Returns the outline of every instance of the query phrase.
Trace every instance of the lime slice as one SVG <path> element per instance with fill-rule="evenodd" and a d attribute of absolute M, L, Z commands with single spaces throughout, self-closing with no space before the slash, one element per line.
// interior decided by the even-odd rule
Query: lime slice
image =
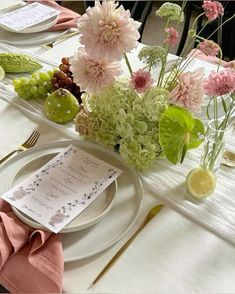
<path fill-rule="evenodd" d="M 191 170 L 186 179 L 187 188 L 188 190 L 192 195 L 193 196 L 198 199 L 202 199 L 210 195 L 214 192 L 216 184 L 216 180 L 215 177 L 212 172 L 208 169 L 201 167 L 199 167 L 192 170 Z"/>
<path fill-rule="evenodd" d="M 2 66 L 0 66 L 0 81 L 4 79 L 5 75 L 5 72 Z"/>

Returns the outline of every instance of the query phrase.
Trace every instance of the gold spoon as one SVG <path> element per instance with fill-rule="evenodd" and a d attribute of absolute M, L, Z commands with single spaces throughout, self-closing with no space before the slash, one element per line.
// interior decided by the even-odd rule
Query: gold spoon
<path fill-rule="evenodd" d="M 153 217 L 157 215 L 164 206 L 162 205 L 157 205 L 152 208 L 151 208 L 143 222 L 140 225 L 137 230 L 127 241 L 119 250 L 110 260 L 106 265 L 101 271 L 92 283 L 89 288 L 90 288 L 96 284 L 97 282 L 108 270 L 115 262 L 128 247 L 135 238 L 144 228 L 152 219 Z"/>

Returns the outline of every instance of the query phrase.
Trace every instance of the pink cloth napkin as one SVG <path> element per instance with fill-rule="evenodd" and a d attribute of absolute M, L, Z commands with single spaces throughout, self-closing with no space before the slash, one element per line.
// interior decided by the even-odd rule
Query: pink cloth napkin
<path fill-rule="evenodd" d="M 11 292 L 32 293 L 61 293 L 62 291 L 63 274 L 64 266 L 62 243 L 61 245 L 60 235 L 53 234 L 40 230 L 36 230 L 28 226 L 19 220 L 13 213 L 9 204 L 0 198 L 0 283 Z"/>
<path fill-rule="evenodd" d="M 219 58 L 205 55 L 203 52 L 198 49 L 192 49 L 190 53 L 189 52 L 188 57 L 192 55 L 196 58 L 212 63 L 217 64 L 219 63 Z M 235 60 L 229 62 L 222 60 L 222 66 L 226 68 L 235 68 Z"/>
<path fill-rule="evenodd" d="M 52 0 L 40 0 L 39 2 L 42 4 L 50 6 L 60 11 L 61 11 L 57 23 L 47 31 L 56 31 L 65 30 L 71 28 L 77 28 L 77 24 L 79 17 L 80 19 L 80 14 L 77 13 L 71 10 L 60 5 L 54 1 Z M 28 0 L 28 3 L 37 2 L 39 1 L 36 1 Z"/>

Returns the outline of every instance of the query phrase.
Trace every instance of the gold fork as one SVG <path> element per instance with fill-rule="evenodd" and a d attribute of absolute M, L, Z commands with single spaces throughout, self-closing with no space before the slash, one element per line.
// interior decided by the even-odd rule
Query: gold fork
<path fill-rule="evenodd" d="M 4 162 L 15 153 L 17 152 L 24 151 L 34 146 L 36 143 L 40 135 L 40 133 L 36 130 L 34 130 L 27 140 L 19 146 L 18 147 L 18 148 L 12 151 L 0 160 L 0 164 L 2 164 Z"/>
<path fill-rule="evenodd" d="M 52 49 L 54 46 L 55 45 L 66 40 L 71 37 L 79 33 L 78 31 L 71 31 L 71 32 L 66 34 L 51 42 L 46 44 L 41 45 L 42 48 L 48 49 Z"/>

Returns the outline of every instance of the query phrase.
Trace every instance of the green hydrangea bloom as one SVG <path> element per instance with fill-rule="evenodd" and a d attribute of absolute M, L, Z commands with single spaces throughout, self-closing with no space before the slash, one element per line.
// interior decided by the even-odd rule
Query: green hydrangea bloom
<path fill-rule="evenodd" d="M 158 128 L 160 117 L 168 105 L 167 100 L 169 92 L 163 89 L 152 87 L 142 95 L 137 94 L 129 85 L 128 81 L 118 81 L 111 86 L 106 88 L 98 97 L 95 96 L 89 97 L 89 119 L 92 119 L 92 129 L 87 132 L 87 138 L 115 149 L 119 146 L 119 152 L 126 162 L 140 170 L 146 169 L 149 165 L 161 155 L 162 151 L 159 143 Z M 83 99 L 88 98 L 83 95 Z"/>
<path fill-rule="evenodd" d="M 173 21 L 178 21 L 183 22 L 184 18 L 184 14 L 180 6 L 176 4 L 168 2 L 166 2 L 156 11 L 156 15 L 162 17 L 166 17 Z"/>

